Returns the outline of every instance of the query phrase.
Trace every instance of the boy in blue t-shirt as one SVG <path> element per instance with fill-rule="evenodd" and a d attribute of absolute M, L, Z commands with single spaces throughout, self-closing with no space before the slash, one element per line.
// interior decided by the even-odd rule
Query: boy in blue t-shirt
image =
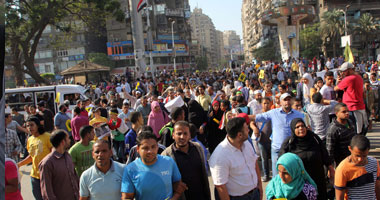
<path fill-rule="evenodd" d="M 136 198 L 136 200 L 163 200 L 170 199 L 174 196 L 178 198 L 183 192 L 187 188 L 185 184 L 181 182 L 181 175 L 176 164 L 172 158 L 165 156 L 157 155 L 158 145 L 156 136 L 150 132 L 144 131 L 137 136 L 137 150 L 141 157 L 129 164 L 124 170 L 121 187 L 122 199 L 129 199 Z"/>

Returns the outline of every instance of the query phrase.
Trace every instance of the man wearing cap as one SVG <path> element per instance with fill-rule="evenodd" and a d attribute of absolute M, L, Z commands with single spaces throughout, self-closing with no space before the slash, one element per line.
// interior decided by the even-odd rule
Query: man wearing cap
<path fill-rule="evenodd" d="M 280 96 L 280 100 L 281 108 L 273 109 L 267 112 L 255 115 L 250 116 L 257 122 L 266 122 L 271 119 L 272 125 L 271 147 L 272 169 L 272 173 L 273 177 L 277 175 L 277 171 L 276 164 L 278 156 L 279 151 L 283 142 L 287 137 L 291 136 L 290 122 L 295 118 L 304 118 L 304 115 L 298 111 L 291 108 L 293 99 L 290 93 L 286 92 Z M 255 122 L 250 122 L 253 123 Z"/>
<path fill-rule="evenodd" d="M 367 131 L 368 125 L 368 121 L 363 98 L 363 80 L 360 75 L 355 73 L 353 64 L 349 63 L 350 62 L 346 62 L 341 65 L 339 69 L 341 72 L 338 77 L 337 84 L 334 89 L 335 91 L 344 90 L 343 97 L 343 102 L 347 105 L 350 112 L 350 118 L 355 122 L 356 126 L 356 133 L 365 135 Z"/>
<path fill-rule="evenodd" d="M 53 113 L 49 109 L 45 108 L 46 104 L 46 102 L 42 100 L 38 104 L 38 109 L 43 117 L 44 119 L 44 127 L 45 131 L 50 132 L 54 130 L 54 123 L 53 119 L 54 117 Z"/>

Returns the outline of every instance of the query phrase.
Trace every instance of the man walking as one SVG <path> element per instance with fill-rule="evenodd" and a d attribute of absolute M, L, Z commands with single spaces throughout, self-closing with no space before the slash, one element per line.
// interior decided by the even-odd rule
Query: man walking
<path fill-rule="evenodd" d="M 95 129 L 91 126 L 88 125 L 86 126 L 81 127 L 79 132 L 80 134 L 81 140 L 75 144 L 70 148 L 69 153 L 71 155 L 73 162 L 75 166 L 76 173 L 77 173 L 79 178 L 81 176 L 83 172 L 92 166 L 94 162 L 94 160 L 91 155 L 93 143 L 94 135 L 95 135 L 94 130 Z"/>
<path fill-rule="evenodd" d="M 356 134 L 355 131 L 354 126 L 349 119 L 349 113 L 348 109 L 346 105 L 342 103 L 338 103 L 334 108 L 336 116 L 336 119 L 333 119 L 327 131 L 326 143 L 327 150 L 329 155 L 331 159 L 335 161 L 337 167 L 341 161 L 347 157 L 350 153 L 347 148 L 352 138 Z"/>
<path fill-rule="evenodd" d="M 238 199 L 261 200 L 263 194 L 260 170 L 257 161 L 257 156 L 254 151 L 253 147 L 248 140 L 249 135 L 248 134 L 249 130 L 245 118 L 233 118 L 228 121 L 226 129 L 227 131 L 227 136 L 216 148 L 210 158 L 210 168 L 213 181 L 216 188 L 216 193 L 219 199 Z"/>
<path fill-rule="evenodd" d="M 179 121 L 175 123 L 173 133 L 173 138 L 175 142 L 168 147 L 160 155 L 169 156 L 176 162 L 182 177 L 182 181 L 187 185 L 188 189 L 184 192 L 184 196 L 188 199 L 207 200 L 211 199 L 207 172 L 206 171 L 206 161 L 204 152 L 202 147 L 198 143 L 190 142 L 191 138 L 190 127 L 189 123 L 185 121 Z"/>
<path fill-rule="evenodd" d="M 125 165 L 112 160 L 111 161 L 112 153 L 111 147 L 109 142 L 105 140 L 97 140 L 93 146 L 92 152 L 92 156 L 95 161 L 95 164 L 84 172 L 80 178 L 80 200 L 120 200 L 121 198 L 121 182 Z"/>
<path fill-rule="evenodd" d="M 364 136 L 360 135 L 355 135 L 352 139 L 348 148 L 350 152 L 350 155 L 340 163 L 336 170 L 335 175 L 335 181 L 334 181 L 336 197 L 337 200 L 350 199 L 380 199 L 380 168 L 377 160 L 374 158 L 368 155 L 370 147 L 370 143 L 369 139 Z"/>
<path fill-rule="evenodd" d="M 70 141 L 69 136 L 67 132 L 59 129 L 54 131 L 51 136 L 50 140 L 53 146 L 53 151 L 44 158 L 39 164 L 40 176 L 41 192 L 43 199 L 70 200 L 77 200 L 79 197 L 79 190 L 78 185 L 79 181 L 78 177 L 75 172 L 73 163 L 71 157 L 67 151 L 70 146 Z"/>
<path fill-rule="evenodd" d="M 292 96 L 288 93 L 283 93 L 280 97 L 281 108 L 273 109 L 268 112 L 263 113 L 253 116 L 256 122 L 266 122 L 270 119 L 273 127 L 271 139 L 272 142 L 271 145 L 272 172 L 273 178 L 277 173 L 277 169 L 276 165 L 279 151 L 284 140 L 291 135 L 290 123 L 293 119 L 298 118 L 304 118 L 303 114 L 293 109 L 292 108 Z"/>
<path fill-rule="evenodd" d="M 122 196 L 121 200 L 127 200 L 135 198 L 137 200 L 169 199 L 178 199 L 187 188 L 185 184 L 181 182 L 181 175 L 175 162 L 170 157 L 157 155 L 158 147 L 157 137 L 150 131 L 142 131 L 137 138 L 137 150 L 140 155 L 140 157 L 128 165 L 127 166 L 124 171 L 121 187 Z"/>

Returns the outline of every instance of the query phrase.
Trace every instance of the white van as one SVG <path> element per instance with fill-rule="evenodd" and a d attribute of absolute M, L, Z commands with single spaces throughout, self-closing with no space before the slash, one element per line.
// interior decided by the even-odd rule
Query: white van
<path fill-rule="evenodd" d="M 79 85 L 56 85 L 52 86 L 27 87 L 8 89 L 5 90 L 5 99 L 8 106 L 5 111 L 5 113 L 11 113 L 11 108 L 16 107 L 20 113 L 25 115 L 26 113 L 24 109 L 24 105 L 33 105 L 37 106 L 38 102 L 42 100 L 46 101 L 47 107 L 54 113 L 58 113 L 58 105 L 62 104 L 65 100 L 69 100 L 70 104 L 69 109 L 72 110 L 75 106 L 76 100 L 81 99 L 87 99 L 84 93 L 85 92 L 85 88 Z"/>

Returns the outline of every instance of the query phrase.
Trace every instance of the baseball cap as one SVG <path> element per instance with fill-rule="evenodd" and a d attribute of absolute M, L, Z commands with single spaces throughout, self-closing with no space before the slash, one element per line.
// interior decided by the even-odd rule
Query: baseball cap
<path fill-rule="evenodd" d="M 245 119 L 246 122 L 249 126 L 250 120 L 249 116 L 245 113 L 240 113 L 235 117 L 240 117 Z"/>
<path fill-rule="evenodd" d="M 345 71 L 349 69 L 353 69 L 354 67 L 352 63 L 346 62 L 342 64 L 339 68 L 340 71 Z"/>
<path fill-rule="evenodd" d="M 286 92 L 287 93 L 282 94 L 280 97 L 280 99 L 281 101 L 288 97 L 292 97 L 291 94 L 290 94 Z"/>

